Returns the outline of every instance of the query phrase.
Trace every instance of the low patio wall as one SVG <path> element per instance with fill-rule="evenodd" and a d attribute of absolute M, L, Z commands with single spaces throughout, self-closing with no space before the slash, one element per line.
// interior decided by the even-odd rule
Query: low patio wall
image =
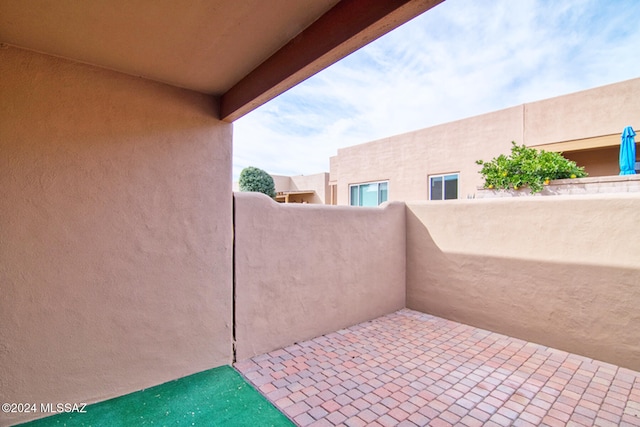
<path fill-rule="evenodd" d="M 640 194 L 623 194 L 446 201 L 407 203 L 407 306 L 413 309 L 638 370 L 640 365 L 640 224 Z"/>
<path fill-rule="evenodd" d="M 259 193 L 235 193 L 235 285 L 236 359 L 241 360 L 390 313 L 405 306 L 405 208 L 403 203 L 392 203 L 380 208 L 361 208 L 314 205 L 281 205 Z"/>

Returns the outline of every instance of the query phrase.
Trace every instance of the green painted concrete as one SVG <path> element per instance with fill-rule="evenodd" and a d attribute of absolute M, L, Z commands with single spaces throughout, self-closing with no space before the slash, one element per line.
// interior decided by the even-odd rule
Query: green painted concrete
<path fill-rule="evenodd" d="M 65 426 L 124 427 L 147 426 L 228 426 L 267 427 L 293 426 L 294 424 L 250 385 L 230 366 L 223 366 L 144 390 L 87 406 L 86 413 L 63 413 L 20 425 L 24 427 Z"/>

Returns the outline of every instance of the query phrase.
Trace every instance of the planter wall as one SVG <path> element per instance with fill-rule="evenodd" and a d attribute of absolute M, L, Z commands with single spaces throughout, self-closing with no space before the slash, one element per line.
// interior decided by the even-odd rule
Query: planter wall
<path fill-rule="evenodd" d="M 613 176 L 591 177 L 585 178 L 554 180 L 540 192 L 532 195 L 527 187 L 517 190 L 505 190 L 487 189 L 479 187 L 476 194 L 476 198 L 491 198 L 533 196 L 574 195 L 613 193 L 640 192 L 640 175 L 628 175 L 620 176 L 617 175 Z"/>

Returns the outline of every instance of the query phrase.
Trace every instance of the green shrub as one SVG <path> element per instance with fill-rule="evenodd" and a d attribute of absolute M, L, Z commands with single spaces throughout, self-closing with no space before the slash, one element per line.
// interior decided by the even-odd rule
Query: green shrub
<path fill-rule="evenodd" d="M 480 160 L 475 162 L 483 167 L 479 172 L 485 180 L 484 188 L 507 189 L 512 188 L 516 190 L 527 185 L 532 194 L 542 191 L 544 185 L 554 179 L 575 178 L 588 176 L 583 167 L 578 167 L 576 163 L 563 157 L 561 153 L 541 151 L 523 145 L 519 146 L 513 141 L 510 156 L 501 155 L 488 162 Z"/>
<path fill-rule="evenodd" d="M 273 198 L 276 196 L 274 180 L 268 173 L 261 169 L 249 166 L 243 169 L 240 174 L 239 179 L 239 190 L 245 192 L 260 192 Z"/>

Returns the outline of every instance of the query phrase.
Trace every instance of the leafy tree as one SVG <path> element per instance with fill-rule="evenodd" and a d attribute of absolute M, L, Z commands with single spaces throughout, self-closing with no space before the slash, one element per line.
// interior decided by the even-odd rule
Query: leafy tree
<path fill-rule="evenodd" d="M 557 179 L 585 177 L 587 174 L 582 167 L 578 167 L 576 163 L 563 157 L 561 153 L 541 151 L 523 145 L 519 146 L 513 141 L 510 156 L 501 155 L 488 162 L 480 160 L 475 162 L 483 167 L 479 172 L 485 180 L 484 188 L 507 189 L 512 188 L 516 190 L 524 186 L 528 186 L 532 194 L 539 192 L 543 189 L 543 185 L 547 185 L 550 180 Z"/>
<path fill-rule="evenodd" d="M 273 198 L 276 196 L 274 180 L 268 173 L 261 169 L 251 166 L 243 169 L 240 174 L 239 179 L 239 190 L 245 192 L 260 192 Z"/>

